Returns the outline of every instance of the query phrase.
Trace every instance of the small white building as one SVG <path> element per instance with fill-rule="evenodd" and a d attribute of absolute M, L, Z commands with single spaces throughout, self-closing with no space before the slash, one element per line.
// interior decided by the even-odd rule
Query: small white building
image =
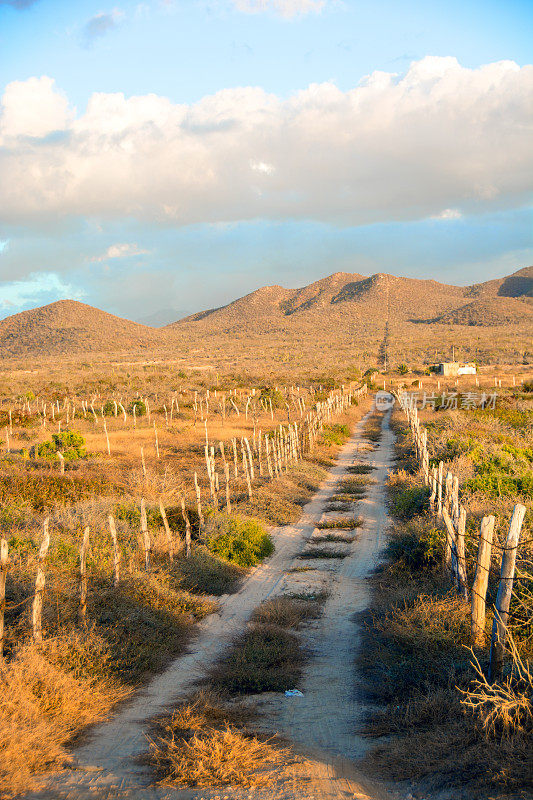
<path fill-rule="evenodd" d="M 448 377 L 452 377 L 464 375 L 475 375 L 477 372 L 475 364 L 471 363 L 461 364 L 458 362 L 441 362 L 438 366 L 437 373 Z"/>
<path fill-rule="evenodd" d="M 459 366 L 457 373 L 458 376 L 465 375 L 476 375 L 477 371 L 475 364 L 471 363 Z"/>

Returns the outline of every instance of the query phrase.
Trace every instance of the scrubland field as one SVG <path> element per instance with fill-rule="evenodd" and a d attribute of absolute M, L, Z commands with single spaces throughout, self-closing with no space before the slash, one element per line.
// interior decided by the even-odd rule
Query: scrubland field
<path fill-rule="evenodd" d="M 385 490 L 391 523 L 383 564 L 371 579 L 371 599 L 361 621 L 363 644 L 348 664 L 368 709 L 361 734 L 371 745 L 362 766 L 368 780 L 379 781 L 381 796 L 460 797 L 529 798 L 532 758 L 533 460 L 533 384 L 527 366 L 483 370 L 479 378 L 439 379 L 421 369 L 363 376 L 356 368 L 311 379 L 290 372 L 269 380 L 187 365 L 118 361 L 80 364 L 70 371 L 59 361 L 0 373 L 0 532 L 2 540 L 0 594 L 5 585 L 0 742 L 0 796 L 13 796 L 35 788 L 47 772 L 69 764 L 70 754 L 87 727 L 109 717 L 154 675 L 195 646 L 199 623 L 215 614 L 225 597 L 241 590 L 254 567 L 273 555 L 273 530 L 295 523 L 335 463 L 339 450 L 372 404 L 374 390 L 386 387 L 420 394 L 457 393 L 457 407 L 419 410 L 421 424 L 426 425 L 431 466 L 443 460 L 460 480 L 460 501 L 466 511 L 466 565 L 469 588 L 474 576 L 481 518 L 490 514 L 496 518 L 487 600 L 486 635 L 472 650 L 469 602 L 455 590 L 446 562 L 444 524 L 429 511 L 429 492 L 414 456 L 411 432 L 397 404 L 390 421 L 397 440 Z M 373 451 L 379 451 L 384 415 L 375 411 L 364 418 L 362 444 L 312 520 L 310 539 L 286 571 L 286 592 L 260 603 L 243 629 L 197 687 L 148 729 L 145 757 L 153 782 L 170 787 L 262 787 L 275 785 L 286 766 L 297 762 L 300 776 L 306 771 L 291 748 L 291 731 L 280 727 L 267 709 L 260 718 L 251 701 L 297 687 L 312 673 L 313 649 L 306 645 L 335 592 L 336 571 L 352 556 L 365 518 L 365 499 L 381 489 L 373 475 Z M 502 552 L 514 504 L 527 506 L 519 545 L 503 674 L 495 684 L 486 681 L 490 632 Z M 467 393 L 498 397 L 485 408 L 469 408 L 461 400 Z M 316 797 L 301 787 L 291 795 L 285 786 L 277 797 Z"/>

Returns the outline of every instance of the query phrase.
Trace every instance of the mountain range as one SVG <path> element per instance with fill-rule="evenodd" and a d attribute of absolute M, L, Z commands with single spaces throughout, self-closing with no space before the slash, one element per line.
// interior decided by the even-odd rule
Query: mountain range
<path fill-rule="evenodd" d="M 380 273 L 368 277 L 360 274 L 339 272 L 298 289 L 270 286 L 263 287 L 224 306 L 196 313 L 160 328 L 139 324 L 73 300 L 64 300 L 16 314 L 0 321 L 0 352 L 2 358 L 73 356 L 85 353 L 152 353 L 156 351 L 207 356 L 211 354 L 226 354 L 245 345 L 259 358 L 262 351 L 275 359 L 290 360 L 300 351 L 309 360 L 310 354 L 338 347 L 340 352 L 352 351 L 378 357 L 380 347 L 389 346 L 398 354 L 415 356 L 417 349 L 431 349 L 435 336 L 444 342 L 452 339 L 470 353 L 475 344 L 477 351 L 491 344 L 496 350 L 514 345 L 517 352 L 531 345 L 533 330 L 533 267 L 527 267 L 505 277 L 464 287 L 427 280 L 406 278 Z"/>

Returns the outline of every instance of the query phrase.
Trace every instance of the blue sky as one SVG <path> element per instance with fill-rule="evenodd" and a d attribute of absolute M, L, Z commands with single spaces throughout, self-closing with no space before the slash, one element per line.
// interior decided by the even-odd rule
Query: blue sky
<path fill-rule="evenodd" d="M 0 317 L 68 295 L 136 320 L 166 308 L 179 315 L 226 302 L 263 284 L 302 285 L 337 270 L 370 273 L 381 271 L 464 284 L 505 274 L 532 263 L 530 197 L 533 74 L 531 53 L 533 6 L 525 2 L 360 2 L 329 0 L 189 0 L 104 3 L 0 0 Z"/>

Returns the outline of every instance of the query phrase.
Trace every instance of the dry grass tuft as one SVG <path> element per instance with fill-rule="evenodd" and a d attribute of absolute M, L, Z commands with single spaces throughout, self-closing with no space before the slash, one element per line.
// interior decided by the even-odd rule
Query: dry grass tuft
<path fill-rule="evenodd" d="M 298 558 L 303 560 L 314 559 L 342 559 L 348 556 L 349 552 L 344 552 L 323 547 L 317 547 L 311 550 L 307 550 L 299 554 Z"/>
<path fill-rule="evenodd" d="M 188 703 L 182 705 L 169 717 L 157 722 L 155 737 L 151 739 L 149 761 L 156 770 L 159 785 L 182 786 L 224 786 L 231 785 L 253 788 L 265 786 L 271 783 L 273 770 L 280 766 L 287 757 L 286 751 L 272 744 L 270 740 L 263 740 L 242 728 L 243 712 L 241 707 L 231 708 L 212 692 L 200 692 Z M 244 713 L 244 721 L 249 714 Z M 237 728 L 235 722 L 241 723 Z"/>
<path fill-rule="evenodd" d="M 0 678 L 2 701 L 0 708 L 0 792 L 23 791 L 35 785 L 32 774 L 42 772 L 54 765 L 67 761 L 68 757 L 63 748 L 75 733 L 87 725 L 104 719 L 112 704 L 125 696 L 126 692 L 110 681 L 87 679 L 64 671 L 49 660 L 33 645 L 24 646 L 9 664 L 1 663 L 0 668 Z"/>
<path fill-rule="evenodd" d="M 329 519 L 318 523 L 316 527 L 321 530 L 328 529 L 347 529 L 349 530 L 362 527 L 363 523 L 363 519 L 360 517 L 337 517 L 339 518 Z"/>
<path fill-rule="evenodd" d="M 531 735 L 533 731 L 533 675 L 530 664 L 521 658 L 512 636 L 508 631 L 507 649 L 511 657 L 511 668 L 509 674 L 501 681 L 490 685 L 474 653 L 472 664 L 477 677 L 467 690 L 461 690 L 463 697 L 461 701 L 464 708 L 475 714 L 481 723 L 487 738 L 511 738 L 517 734 Z"/>
<path fill-rule="evenodd" d="M 252 616 L 252 621 L 264 624 L 276 625 L 285 628 L 297 629 L 306 620 L 319 618 L 321 611 L 320 601 L 297 598 L 293 596 L 281 596 L 267 601 L 263 603 L 257 608 Z"/>

